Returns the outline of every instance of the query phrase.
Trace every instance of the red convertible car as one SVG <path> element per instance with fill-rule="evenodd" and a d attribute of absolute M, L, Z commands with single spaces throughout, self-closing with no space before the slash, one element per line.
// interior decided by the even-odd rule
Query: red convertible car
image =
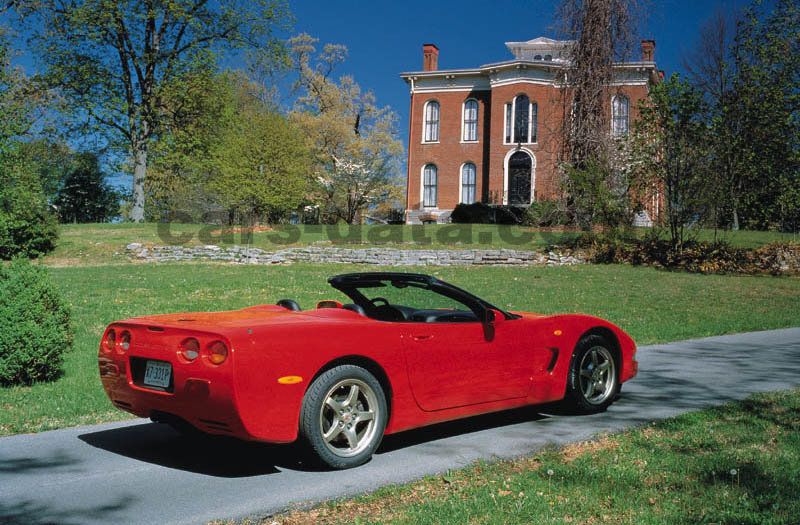
<path fill-rule="evenodd" d="M 115 406 L 131 413 L 176 426 L 263 442 L 288 443 L 301 438 L 318 459 L 332 468 L 349 468 L 368 461 L 384 435 L 467 416 L 561 400 L 574 411 L 588 413 L 602 411 L 614 401 L 621 384 L 637 374 L 635 342 L 619 328 L 601 319 L 585 315 L 547 315 L 505 311 L 457 287 L 428 275 L 400 273 L 354 273 L 329 278 L 329 284 L 348 299 L 346 305 L 336 300 L 321 301 L 313 309 L 303 310 L 292 300 L 226 312 L 159 315 L 140 317 L 112 323 L 105 331 L 99 348 L 99 370 L 105 390 Z"/>

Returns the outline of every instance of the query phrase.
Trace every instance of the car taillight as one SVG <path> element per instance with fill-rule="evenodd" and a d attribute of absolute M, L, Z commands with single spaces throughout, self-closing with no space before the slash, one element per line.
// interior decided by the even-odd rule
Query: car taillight
<path fill-rule="evenodd" d="M 107 333 L 105 338 L 103 342 L 103 348 L 105 352 L 110 352 L 114 349 L 116 342 L 116 333 L 114 329 L 110 329 Z"/>
<path fill-rule="evenodd" d="M 118 348 L 120 353 L 125 353 L 130 349 L 131 343 L 131 334 L 126 330 L 121 333 L 120 335 Z"/>
<path fill-rule="evenodd" d="M 199 356 L 200 350 L 200 344 L 198 340 L 194 338 L 188 338 L 183 341 L 180 346 L 180 355 L 185 359 L 190 362 L 195 360 Z"/>
<path fill-rule="evenodd" d="M 226 345 L 221 341 L 216 341 L 212 343 L 208 346 L 209 353 L 208 358 L 210 362 L 216 365 L 222 364 L 226 359 L 228 354 L 228 350 Z"/>

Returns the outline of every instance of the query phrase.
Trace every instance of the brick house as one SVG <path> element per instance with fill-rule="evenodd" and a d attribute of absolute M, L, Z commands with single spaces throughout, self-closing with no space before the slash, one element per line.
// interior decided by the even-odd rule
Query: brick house
<path fill-rule="evenodd" d="M 448 222 L 450 213 L 458 203 L 478 202 L 526 206 L 535 201 L 555 199 L 559 193 L 557 162 L 560 146 L 560 130 L 565 112 L 562 81 L 571 42 L 540 37 L 526 42 L 505 43 L 515 58 L 471 69 L 438 70 L 439 49 L 433 44 L 423 45 L 423 71 L 404 73 L 400 76 L 409 84 L 411 95 L 409 132 L 406 223 Z M 654 59 L 655 41 L 645 39 L 641 44 L 641 61 L 619 63 L 614 66 L 614 82 L 609 91 L 610 134 L 618 136 L 627 134 L 632 120 L 637 118 L 638 102 L 647 95 L 651 85 L 660 79 Z M 654 198 L 649 212 L 658 214 L 658 198 Z"/>

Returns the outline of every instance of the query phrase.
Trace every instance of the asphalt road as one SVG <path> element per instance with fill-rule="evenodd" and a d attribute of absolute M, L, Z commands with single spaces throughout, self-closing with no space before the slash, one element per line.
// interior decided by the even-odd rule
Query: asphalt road
<path fill-rule="evenodd" d="M 731 400 L 743 398 L 754 392 L 776 390 L 800 385 L 800 328 L 702 339 L 640 348 L 640 375 L 625 386 L 622 398 L 605 413 L 585 417 L 549 415 L 539 407 L 478 417 L 387 437 L 374 459 L 364 467 L 344 472 L 312 471 L 301 466 L 292 447 L 249 444 L 228 440 L 214 441 L 212 445 L 185 440 L 166 427 L 143 420 L 0 438 L 0 523 L 176 523 L 203 523 L 213 519 L 268 515 L 290 506 L 373 490 L 385 484 L 402 482 L 469 464 L 479 458 L 512 457 L 534 451 L 544 446 L 584 440 L 601 431 L 614 431 Z"/>

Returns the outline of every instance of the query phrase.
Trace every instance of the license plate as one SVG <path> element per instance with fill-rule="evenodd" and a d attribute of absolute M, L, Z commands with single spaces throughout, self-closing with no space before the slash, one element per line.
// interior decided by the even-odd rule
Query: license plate
<path fill-rule="evenodd" d="M 144 378 L 144 385 L 166 388 L 169 386 L 171 377 L 171 365 L 166 362 L 147 360 Z"/>

